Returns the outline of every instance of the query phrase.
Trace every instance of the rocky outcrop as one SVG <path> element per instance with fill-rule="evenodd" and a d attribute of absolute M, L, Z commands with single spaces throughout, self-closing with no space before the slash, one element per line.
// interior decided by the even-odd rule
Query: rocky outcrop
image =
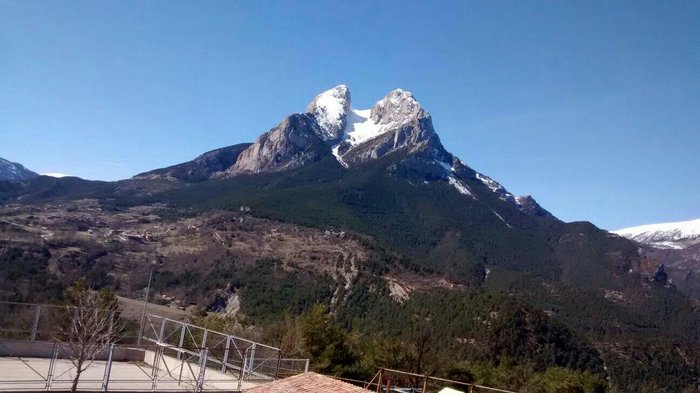
<path fill-rule="evenodd" d="M 520 196 L 516 197 L 517 207 L 523 212 L 529 215 L 533 216 L 555 218 L 551 213 L 538 204 L 536 200 L 530 195 Z"/>
<path fill-rule="evenodd" d="M 308 162 L 315 161 L 331 153 L 330 149 L 323 139 L 319 136 L 320 128 L 314 116 L 307 114 L 294 114 L 285 119 L 276 127 L 261 135 L 254 144 L 245 149 L 239 156 L 235 164 L 226 171 L 228 175 L 243 174 L 254 174 L 266 172 L 274 172 L 297 168 Z"/>

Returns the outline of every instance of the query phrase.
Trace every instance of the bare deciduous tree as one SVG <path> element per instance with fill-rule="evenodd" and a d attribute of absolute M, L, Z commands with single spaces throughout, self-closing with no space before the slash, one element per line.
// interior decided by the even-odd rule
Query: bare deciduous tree
<path fill-rule="evenodd" d="M 65 344 L 69 354 L 69 360 L 75 368 L 75 374 L 73 379 L 71 391 L 76 392 L 81 374 L 89 367 L 99 354 L 105 351 L 110 344 L 114 342 L 118 331 L 118 304 L 115 294 L 109 290 L 93 291 L 89 290 L 85 282 L 81 280 L 66 290 L 66 319 L 59 328 L 59 333 L 55 338 Z"/>

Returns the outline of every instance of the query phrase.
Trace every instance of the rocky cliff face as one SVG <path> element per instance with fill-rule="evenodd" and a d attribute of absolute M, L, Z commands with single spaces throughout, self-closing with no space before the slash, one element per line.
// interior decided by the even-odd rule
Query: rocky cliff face
<path fill-rule="evenodd" d="M 0 158 L 0 181 L 18 181 L 27 180 L 39 176 L 38 174 L 25 168 L 25 167 L 20 164 L 16 163 Z"/>
<path fill-rule="evenodd" d="M 228 175 L 247 174 L 254 174 L 266 172 L 274 172 L 296 168 L 308 162 L 317 160 L 324 156 L 330 154 L 330 149 L 320 136 L 321 130 L 314 116 L 309 114 L 294 114 L 285 119 L 276 127 L 261 135 L 254 144 L 249 147 L 240 154 L 235 164 L 226 171 Z"/>

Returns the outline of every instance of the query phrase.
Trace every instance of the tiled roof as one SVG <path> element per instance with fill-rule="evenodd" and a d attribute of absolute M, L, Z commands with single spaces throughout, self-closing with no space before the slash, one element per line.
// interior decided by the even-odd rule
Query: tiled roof
<path fill-rule="evenodd" d="M 246 392 L 257 393 L 291 393 L 295 392 L 304 393 L 368 393 L 370 391 L 348 383 L 340 381 L 330 377 L 311 372 L 307 372 L 295 376 L 275 381 L 261 386 L 246 390 Z"/>

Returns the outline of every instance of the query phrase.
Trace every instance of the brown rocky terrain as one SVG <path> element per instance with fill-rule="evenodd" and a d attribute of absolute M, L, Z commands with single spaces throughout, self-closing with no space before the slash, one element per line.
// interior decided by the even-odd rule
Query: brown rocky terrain
<path fill-rule="evenodd" d="M 285 270 L 303 270 L 330 277 L 347 293 L 361 265 L 367 262 L 374 250 L 363 237 L 330 228 L 323 230 L 254 217 L 249 207 L 241 206 L 238 211 L 215 211 L 191 217 L 171 218 L 172 212 L 159 204 L 132 207 L 119 211 L 105 210 L 96 199 L 83 199 L 64 203 L 49 203 L 38 205 L 7 205 L 0 207 L 0 249 L 12 246 L 27 247 L 40 244 L 50 253 L 48 271 L 69 283 L 80 276 L 82 263 L 89 265 L 82 270 L 100 269 L 121 295 L 134 298 L 141 296 L 152 265 L 156 271 L 155 282 L 162 276 L 184 276 L 195 271 L 201 275 L 214 274 L 221 271 L 237 271 L 265 258 L 279 260 Z M 164 284 L 167 288 L 158 288 L 155 297 L 161 303 L 183 308 L 190 304 L 206 305 L 213 294 L 195 290 L 203 283 L 185 278 Z M 385 275 L 395 300 L 403 300 L 415 290 L 426 290 L 433 287 L 455 287 L 450 281 L 436 277 L 429 278 L 398 267 Z"/>

